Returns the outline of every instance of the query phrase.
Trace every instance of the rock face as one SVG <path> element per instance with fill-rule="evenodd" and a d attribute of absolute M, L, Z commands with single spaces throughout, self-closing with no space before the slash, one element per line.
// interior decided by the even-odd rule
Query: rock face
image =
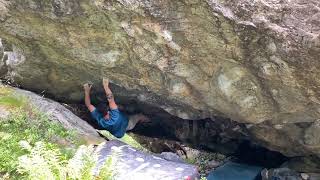
<path fill-rule="evenodd" d="M 13 93 L 15 93 L 17 97 L 27 98 L 27 101 L 30 102 L 30 105 L 35 107 L 38 111 L 42 112 L 51 118 L 49 119 L 55 121 L 56 121 L 62 124 L 65 129 L 70 130 L 74 130 L 77 135 L 87 143 L 90 144 L 98 144 L 105 141 L 97 132 L 96 130 L 85 121 L 81 119 L 75 115 L 69 110 L 60 104 L 56 102 L 46 98 L 40 96 L 34 93 L 27 91 L 15 88 Z"/>
<path fill-rule="evenodd" d="M 96 0 L 49 0 L 45 1 L 31 0 L 0 0 L 0 75 L 28 89 L 45 92 L 61 100 L 68 101 L 80 101 L 82 97 L 80 84 L 89 80 L 98 85 L 104 75 L 112 79 L 116 96 L 134 100 L 161 108 L 171 114 L 184 119 L 196 119 L 218 117 L 228 118 L 246 125 L 252 140 L 273 150 L 279 151 L 289 156 L 313 155 L 320 156 L 320 122 L 320 63 L 319 59 L 320 47 L 320 6 L 318 0 L 258 0 L 254 1 L 236 0 L 183 0 L 179 1 L 163 0 L 114 0 L 110 1 Z M 96 86 L 97 94 L 103 89 Z"/>

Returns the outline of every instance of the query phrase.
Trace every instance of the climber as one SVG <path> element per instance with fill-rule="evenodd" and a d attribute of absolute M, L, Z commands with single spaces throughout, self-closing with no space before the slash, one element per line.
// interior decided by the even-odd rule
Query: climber
<path fill-rule="evenodd" d="M 124 113 L 120 112 L 116 103 L 113 96 L 112 92 L 109 87 L 109 80 L 104 78 L 103 79 L 103 85 L 106 95 L 108 102 L 108 103 L 110 110 L 103 114 L 94 106 L 91 104 L 90 93 L 92 85 L 91 85 L 87 83 L 83 85 L 85 94 L 85 103 L 92 116 L 98 123 L 101 127 L 107 130 L 113 135 L 118 138 L 122 138 L 127 130 L 132 130 L 138 122 L 147 122 L 149 121 L 148 117 L 147 117 L 142 114 L 138 114 L 127 117 Z"/>

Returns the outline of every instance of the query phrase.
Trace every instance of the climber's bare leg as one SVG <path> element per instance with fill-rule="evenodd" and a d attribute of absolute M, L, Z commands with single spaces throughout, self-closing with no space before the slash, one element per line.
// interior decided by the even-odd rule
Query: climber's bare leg
<path fill-rule="evenodd" d="M 85 103 L 89 111 L 92 112 L 95 110 L 95 107 L 91 104 L 90 93 L 92 85 L 90 85 L 87 83 L 83 85 L 85 96 Z"/>
<path fill-rule="evenodd" d="M 150 119 L 148 117 L 141 113 L 140 113 L 136 115 L 139 120 L 139 122 L 143 123 L 150 122 Z"/>
<path fill-rule="evenodd" d="M 107 98 L 109 105 L 109 106 L 111 110 L 116 109 L 118 108 L 116 103 L 115 102 L 114 97 L 110 88 L 109 87 L 109 80 L 107 78 L 103 78 L 103 85 Z"/>

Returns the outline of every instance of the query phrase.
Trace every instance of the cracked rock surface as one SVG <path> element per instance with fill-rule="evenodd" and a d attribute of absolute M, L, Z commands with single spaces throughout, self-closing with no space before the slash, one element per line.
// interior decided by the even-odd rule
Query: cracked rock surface
<path fill-rule="evenodd" d="M 97 93 L 102 92 L 102 88 L 98 86 L 103 76 L 110 77 L 116 96 L 139 101 L 162 109 L 175 116 L 185 119 L 198 119 L 216 117 L 228 118 L 247 125 L 250 137 L 253 141 L 270 149 L 281 152 L 288 156 L 303 156 L 314 155 L 320 157 L 320 136 L 319 132 L 320 104 L 320 63 L 319 59 L 320 49 L 320 3 L 316 0 L 257 0 L 253 1 L 239 0 L 182 0 L 178 1 L 162 0 L 112 0 L 108 1 L 98 0 L 48 0 L 44 1 L 34 0 L 0 0 L 0 76 L 21 85 L 24 88 L 40 92 L 44 91 L 56 98 L 65 101 L 80 101 L 82 97 L 81 84 L 89 80 L 94 83 Z"/>

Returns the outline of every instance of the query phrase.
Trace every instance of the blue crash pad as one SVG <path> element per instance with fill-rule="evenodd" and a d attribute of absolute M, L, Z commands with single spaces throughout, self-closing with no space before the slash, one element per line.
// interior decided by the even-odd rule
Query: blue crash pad
<path fill-rule="evenodd" d="M 261 178 L 261 174 L 260 174 L 263 168 L 262 167 L 246 165 L 247 164 L 241 164 L 233 162 L 228 162 L 214 170 L 209 173 L 208 180 L 260 180 Z"/>

